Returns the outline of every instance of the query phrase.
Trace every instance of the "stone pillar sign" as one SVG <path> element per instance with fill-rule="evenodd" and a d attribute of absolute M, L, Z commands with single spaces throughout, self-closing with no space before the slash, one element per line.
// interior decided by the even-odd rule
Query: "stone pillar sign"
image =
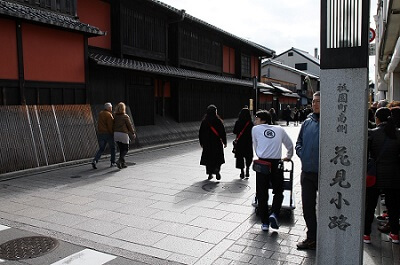
<path fill-rule="evenodd" d="M 369 0 L 321 0 L 321 68 L 320 77 L 321 81 L 320 136 L 320 163 L 317 242 L 317 264 L 363 264 L 363 245 L 362 241 L 364 213 L 365 177 L 367 133 L 368 83 L 368 42 Z"/>

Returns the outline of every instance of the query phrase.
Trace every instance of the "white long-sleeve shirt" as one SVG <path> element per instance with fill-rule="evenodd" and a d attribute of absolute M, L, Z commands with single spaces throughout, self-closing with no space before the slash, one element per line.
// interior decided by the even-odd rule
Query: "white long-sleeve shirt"
<path fill-rule="evenodd" d="M 263 124 L 252 127 L 252 139 L 254 147 L 256 154 L 259 158 L 270 159 L 282 159 L 282 143 L 287 150 L 286 158 L 292 159 L 293 153 L 293 143 L 286 132 L 282 127 L 273 125 Z"/>

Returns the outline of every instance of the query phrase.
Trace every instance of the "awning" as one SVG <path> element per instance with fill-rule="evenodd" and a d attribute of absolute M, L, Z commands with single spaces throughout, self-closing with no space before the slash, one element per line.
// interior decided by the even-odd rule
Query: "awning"
<path fill-rule="evenodd" d="M 283 87 L 277 84 L 272 83 L 272 85 L 277 91 L 278 92 L 283 93 L 287 93 L 292 94 L 293 92 L 289 89 Z"/>
<path fill-rule="evenodd" d="M 120 68 L 161 75 L 187 79 L 199 80 L 213 82 L 237 85 L 251 87 L 253 87 L 253 81 L 245 80 L 222 76 L 200 72 L 169 66 L 145 62 L 129 59 L 123 58 L 123 59 L 96 53 L 89 53 L 89 58 L 91 59 L 99 65 Z M 268 85 L 260 82 L 256 85 L 260 88 L 272 88 Z"/>
<path fill-rule="evenodd" d="M 45 9 L 41 9 L 23 5 L 18 3 L 0 0 L 0 16 L 4 16 L 21 19 L 35 23 L 45 24 L 62 28 L 73 31 L 83 32 L 91 36 L 96 36 L 105 35 L 105 33 L 100 30 L 96 27 L 83 23 L 76 19 L 71 18 L 71 17 L 54 12 Z"/>
<path fill-rule="evenodd" d="M 300 96 L 296 93 L 288 94 L 290 93 L 283 93 L 282 95 L 286 97 L 300 98 Z"/>

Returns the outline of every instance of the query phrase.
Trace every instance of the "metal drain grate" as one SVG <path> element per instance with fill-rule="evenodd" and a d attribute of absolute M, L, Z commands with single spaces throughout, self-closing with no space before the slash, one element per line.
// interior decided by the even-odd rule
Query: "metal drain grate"
<path fill-rule="evenodd" d="M 53 238 L 49 237 L 39 236 L 33 236 L 31 237 L 27 237 L 19 238 L 12 240 L 6 242 L 0 245 L 0 259 L 9 260 L 13 260 L 28 259 L 38 257 L 43 255 L 51 251 L 56 248 L 59 244 L 57 240 Z"/>
<path fill-rule="evenodd" d="M 243 192 L 247 190 L 250 190 L 250 186 L 246 185 L 247 184 L 235 183 L 222 183 L 212 182 L 202 186 L 202 189 L 208 192 L 227 193 L 239 193 Z"/>

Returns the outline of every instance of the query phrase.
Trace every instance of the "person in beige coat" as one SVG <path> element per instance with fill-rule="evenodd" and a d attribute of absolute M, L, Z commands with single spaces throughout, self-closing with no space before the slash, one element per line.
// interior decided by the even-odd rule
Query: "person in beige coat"
<path fill-rule="evenodd" d="M 126 106 L 123 102 L 119 102 L 115 109 L 114 122 L 113 128 L 114 134 L 114 139 L 118 146 L 119 150 L 119 159 L 116 163 L 119 169 L 126 168 L 125 157 L 128 152 L 130 139 L 134 140 L 136 137 L 136 133 L 133 127 L 130 117 L 126 113 Z"/>

